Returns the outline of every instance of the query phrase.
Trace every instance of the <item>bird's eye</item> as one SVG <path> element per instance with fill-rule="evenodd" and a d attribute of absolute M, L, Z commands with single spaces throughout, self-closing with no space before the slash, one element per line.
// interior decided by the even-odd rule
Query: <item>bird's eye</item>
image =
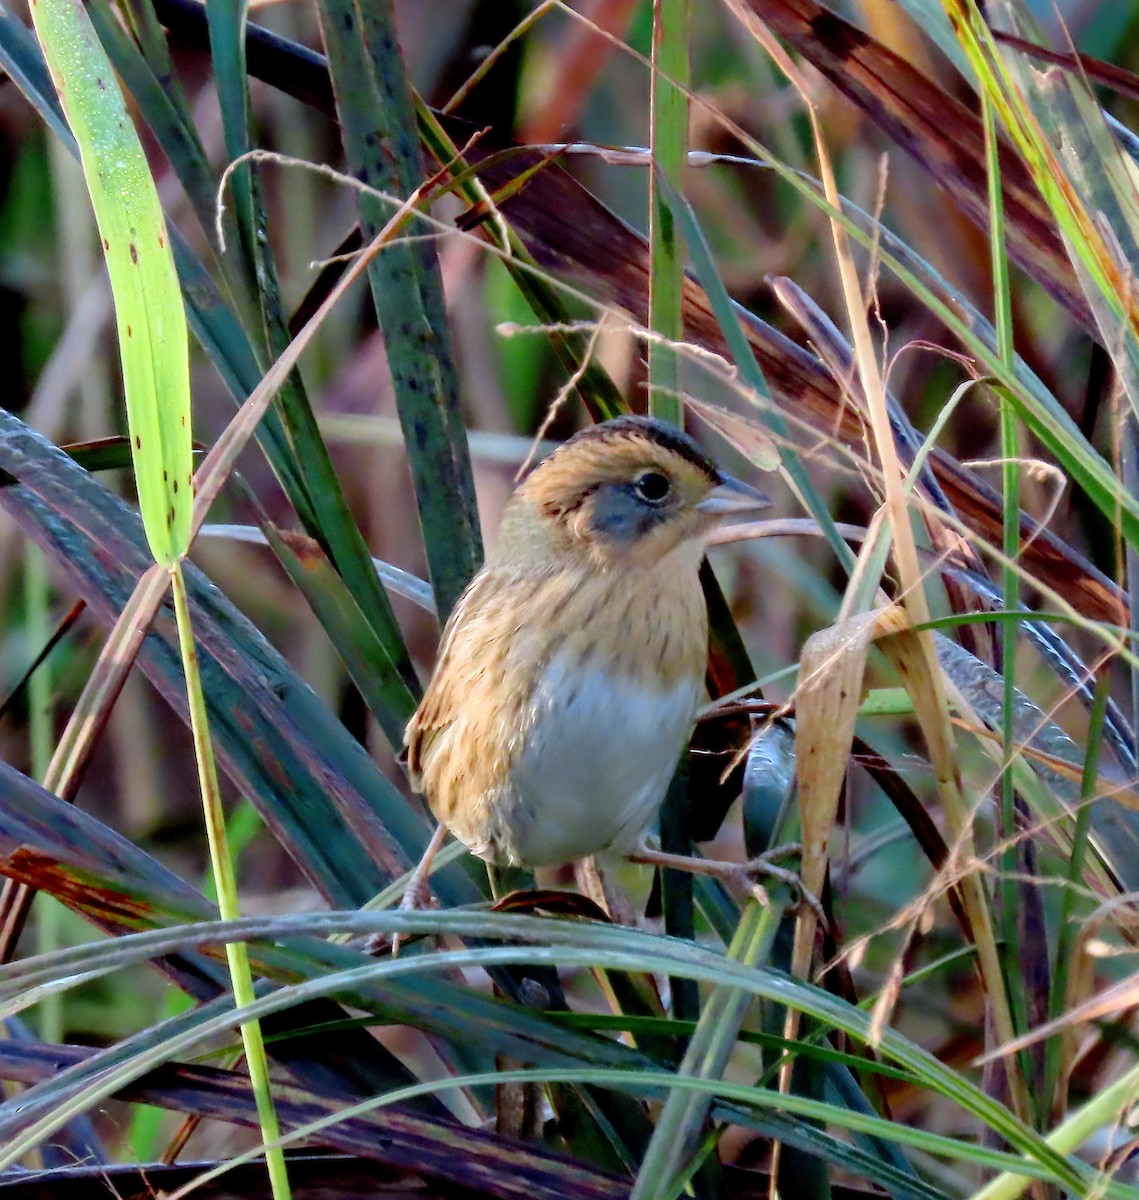
<path fill-rule="evenodd" d="M 651 471 L 643 474 L 634 482 L 633 487 L 636 494 L 640 499 L 651 504 L 659 504 L 667 498 L 671 490 L 671 483 L 667 476 L 658 472 Z"/>

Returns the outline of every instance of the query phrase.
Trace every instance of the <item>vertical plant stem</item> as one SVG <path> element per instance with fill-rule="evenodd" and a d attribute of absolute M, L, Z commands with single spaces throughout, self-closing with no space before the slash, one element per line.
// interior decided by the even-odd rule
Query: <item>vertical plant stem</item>
<path fill-rule="evenodd" d="M 866 304 L 850 250 L 845 225 L 832 217 L 831 225 L 844 301 L 849 316 L 859 379 L 866 399 L 873 439 L 882 468 L 885 497 L 883 508 L 890 527 L 904 607 L 911 624 L 919 627 L 929 622 L 929 610 L 904 484 L 904 474 L 890 423 L 883 380 L 866 317 Z M 935 771 L 939 795 L 958 846 L 966 853 L 972 853 L 972 816 L 963 794 L 948 713 L 947 691 L 931 632 L 918 632 L 918 643 L 927 666 L 928 701 L 919 717 Z M 968 873 L 962 881 L 963 895 L 975 933 L 978 955 L 999 1039 L 1012 1040 L 1014 1026 L 993 924 L 991 898 L 977 873 Z M 768 38 L 767 44 L 807 102 L 825 196 L 837 213 L 842 211 L 843 203 L 816 109 L 787 56 Z M 1008 1069 L 1011 1106 L 1024 1119 L 1031 1108 L 1025 1083 L 1017 1069 Z M 913 692 L 914 700 L 925 699 L 920 691 Z"/>
<path fill-rule="evenodd" d="M 53 750 L 51 659 L 49 655 L 31 674 L 28 685 L 28 716 L 31 766 L 33 778 L 44 780 L 48 772 Z M 24 552 L 24 576 L 25 630 L 27 644 L 35 651 L 46 643 L 50 635 L 48 616 L 50 597 L 44 552 L 36 545 L 28 542 Z M 52 896 L 42 895 L 36 908 L 36 951 L 41 955 L 60 948 L 62 907 Z M 37 1009 L 39 1034 L 43 1041 L 53 1043 L 62 1042 L 64 1035 L 63 996 L 57 993 L 46 996 Z"/>
<path fill-rule="evenodd" d="M 1082 874 L 1089 841 L 1092 804 L 1095 792 L 1106 708 L 1111 691 L 1111 672 L 1105 669 L 1098 675 L 1090 718 L 1081 792 L 1081 802 L 1077 812 L 1067 875 L 1068 886 L 1062 893 L 1057 942 L 1048 1017 L 1050 1021 L 1059 1018 L 1065 1010 L 1073 953 L 1077 945 L 1076 922 L 1076 903 L 1082 887 Z M 1059 1092 L 1063 1075 L 1064 1033 L 1050 1037 L 1046 1046 L 1044 1088 L 1040 1103 L 1041 1114 L 1062 1114 L 1064 1105 Z"/>
<path fill-rule="evenodd" d="M 662 1110 L 634 1185 L 631 1200 L 664 1200 L 682 1194 L 700 1160 L 700 1147 L 712 1098 L 704 1092 L 672 1091 Z M 722 1078 L 737 1042 L 737 1037 L 754 998 L 737 988 L 721 986 L 712 991 L 677 1074 L 681 1076 L 708 1079 Z M 745 907 L 727 951 L 727 957 L 753 967 L 768 959 L 786 894 L 782 892 L 766 906 L 752 899 Z"/>
<path fill-rule="evenodd" d="M 651 260 L 649 307 L 649 327 L 667 342 L 680 342 L 684 336 L 682 309 L 683 279 L 683 252 L 674 213 L 657 179 L 658 171 L 678 194 L 683 194 L 683 175 L 688 153 L 688 128 L 689 34 L 691 23 L 691 0 L 654 0 L 653 13 L 650 144 L 653 167 L 650 174 L 649 229 Z M 652 414 L 677 425 L 683 422 L 679 357 L 671 345 L 653 341 L 649 345 L 649 409 Z"/>
<path fill-rule="evenodd" d="M 1139 496 L 1139 416 L 1121 404 L 1121 474 L 1124 493 L 1132 497 Z M 1130 540 L 1123 539 L 1127 591 L 1132 596 L 1139 594 L 1139 552 Z M 1132 729 L 1139 744 L 1139 670 L 1132 666 L 1129 671 L 1132 706 Z M 1129 629 L 1134 634 L 1139 634 L 1139 604 L 1132 603 L 1129 608 Z"/>
<path fill-rule="evenodd" d="M 683 340 L 683 256 L 680 233 L 668 193 L 682 195 L 688 144 L 688 107 L 686 90 L 689 80 L 688 41 L 691 22 L 691 0 L 654 0 L 653 11 L 650 135 L 651 162 L 649 200 L 650 277 L 649 326 L 661 339 L 648 342 L 649 410 L 652 415 L 676 425 L 683 425 L 680 361 L 674 345 Z M 678 768 L 661 809 L 660 844 L 665 853 L 691 854 L 688 782 L 685 770 Z M 691 937 L 695 933 L 692 877 L 668 870 L 661 872 L 662 901 L 666 931 L 672 936 Z M 699 1014 L 699 994 L 693 981 L 677 978 L 670 980 L 673 1016 L 696 1020 Z"/>
<path fill-rule="evenodd" d="M 1023 1034 L 1028 1023 L 1020 952 L 1015 790 L 1012 766 L 1017 752 L 1015 731 L 1017 622 L 1009 620 L 999 624 L 1003 681 L 1002 716 L 1002 771 L 1000 779 L 1000 819 L 999 922 L 1004 948 L 1002 956 L 1014 1030 Z M 985 141 L 990 219 L 990 243 L 996 341 L 1001 361 L 1011 369 L 1014 363 L 1011 306 L 1005 239 L 1004 211 L 995 112 L 987 92 L 981 95 Z M 1015 408 L 1006 396 L 999 395 L 1003 498 L 1002 588 L 1006 609 L 1017 608 L 1020 582 L 1015 564 L 1020 552 L 1019 439 Z"/>
<path fill-rule="evenodd" d="M 211 862 L 221 919 L 234 920 L 240 916 L 235 869 L 229 848 L 204 695 L 201 684 L 187 593 L 180 563 L 173 564 L 170 573 L 179 640 L 187 686 L 188 704 Z M 289 1200 L 291 1193 L 282 1148 L 271 1146 L 280 1136 L 280 1128 L 271 1092 L 267 1059 L 259 1021 L 242 1022 L 240 1030 L 256 1104 L 274 1200 Z M 255 997 L 246 944 L 236 943 L 225 946 L 237 1011 L 252 1003 Z"/>

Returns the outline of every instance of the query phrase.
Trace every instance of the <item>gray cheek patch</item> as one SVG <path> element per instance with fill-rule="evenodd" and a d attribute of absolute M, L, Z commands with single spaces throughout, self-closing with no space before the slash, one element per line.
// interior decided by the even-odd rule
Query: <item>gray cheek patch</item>
<path fill-rule="evenodd" d="M 667 507 L 653 507 L 636 497 L 631 484 L 605 484 L 596 490 L 590 498 L 588 528 L 590 533 L 609 542 L 620 543 L 633 543 L 651 531 L 667 519 L 671 510 Z"/>

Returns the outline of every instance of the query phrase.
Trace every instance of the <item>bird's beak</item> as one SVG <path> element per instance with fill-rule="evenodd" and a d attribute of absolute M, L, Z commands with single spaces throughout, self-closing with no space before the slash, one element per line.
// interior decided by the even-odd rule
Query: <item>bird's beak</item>
<path fill-rule="evenodd" d="M 772 502 L 769 497 L 736 478 L 721 472 L 719 476 L 720 482 L 695 507 L 697 511 L 710 515 L 724 516 L 757 512 L 770 506 Z"/>

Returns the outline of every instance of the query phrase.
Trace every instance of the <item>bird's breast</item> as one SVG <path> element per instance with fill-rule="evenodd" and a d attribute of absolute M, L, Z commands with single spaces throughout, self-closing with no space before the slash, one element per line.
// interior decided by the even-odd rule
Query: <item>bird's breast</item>
<path fill-rule="evenodd" d="M 698 577 L 699 553 L 676 557 L 652 570 L 621 571 L 487 572 L 460 604 L 440 668 L 411 727 L 412 768 L 419 773 L 433 811 L 473 852 L 493 860 L 531 866 L 559 865 L 603 851 L 628 852 L 652 822 L 689 736 L 703 684 L 707 653 L 707 616 Z"/>
<path fill-rule="evenodd" d="M 596 667 L 584 667 L 570 655 L 553 658 L 534 691 L 525 718 L 525 734 L 511 768 L 509 794 L 503 801 L 498 839 L 507 858 L 532 866 L 562 864 L 602 851 L 626 853 L 633 849 L 656 815 L 690 733 L 702 685 L 700 677 L 651 682 Z"/>

